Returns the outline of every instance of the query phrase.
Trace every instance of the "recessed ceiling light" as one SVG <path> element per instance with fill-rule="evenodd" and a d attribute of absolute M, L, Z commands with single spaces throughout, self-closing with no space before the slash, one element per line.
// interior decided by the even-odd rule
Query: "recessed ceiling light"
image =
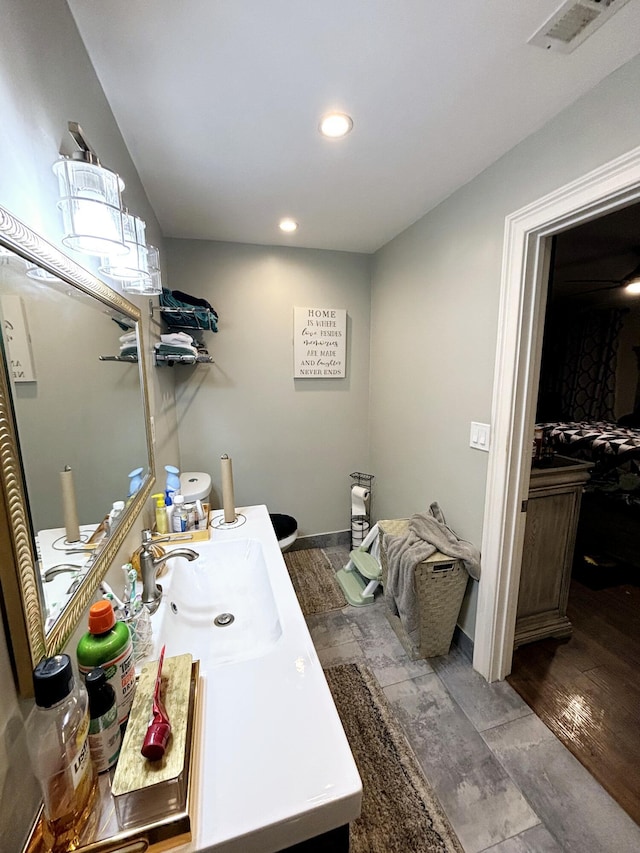
<path fill-rule="evenodd" d="M 326 114 L 320 122 L 319 129 L 320 133 L 326 137 L 331 138 L 339 138 L 348 134 L 353 129 L 353 122 L 350 116 L 343 113 L 335 113 Z"/>
<path fill-rule="evenodd" d="M 283 218 L 279 223 L 279 227 L 282 231 L 287 233 L 291 233 L 296 231 L 298 227 L 298 223 L 290 218 Z"/>

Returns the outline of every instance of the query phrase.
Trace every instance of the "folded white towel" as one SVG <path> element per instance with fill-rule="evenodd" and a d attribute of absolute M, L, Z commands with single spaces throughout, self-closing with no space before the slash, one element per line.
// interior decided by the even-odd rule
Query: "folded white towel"
<path fill-rule="evenodd" d="M 161 334 L 160 338 L 162 343 L 177 345 L 185 344 L 190 346 L 194 343 L 192 336 L 183 332 L 175 332 L 173 333 Z"/>
<path fill-rule="evenodd" d="M 124 344 L 137 343 L 137 333 L 134 329 L 133 331 L 124 334 L 119 337 L 120 343 Z"/>
<path fill-rule="evenodd" d="M 196 357 L 199 355 L 198 351 L 195 347 L 187 345 L 183 343 L 177 344 L 170 344 L 159 342 L 155 343 L 155 348 L 169 355 L 172 354 L 188 354 Z"/>

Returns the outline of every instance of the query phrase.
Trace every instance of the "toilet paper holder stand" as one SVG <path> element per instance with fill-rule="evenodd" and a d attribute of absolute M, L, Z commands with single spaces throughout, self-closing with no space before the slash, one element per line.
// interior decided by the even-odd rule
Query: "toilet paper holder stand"
<path fill-rule="evenodd" d="M 351 549 L 357 548 L 362 544 L 370 529 L 371 523 L 371 508 L 372 486 L 374 475 L 360 472 L 353 472 L 350 474 L 351 480 Z"/>

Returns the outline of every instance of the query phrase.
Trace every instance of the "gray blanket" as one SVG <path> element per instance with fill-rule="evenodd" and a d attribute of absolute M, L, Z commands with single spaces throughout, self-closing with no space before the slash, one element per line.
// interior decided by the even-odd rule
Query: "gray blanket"
<path fill-rule="evenodd" d="M 462 560 L 470 576 L 478 581 L 480 574 L 480 551 L 470 543 L 460 539 L 447 525 L 438 503 L 433 502 L 426 513 L 415 514 L 410 520 L 408 531 L 400 536 L 384 534 L 383 542 L 387 558 L 387 582 L 384 589 L 385 601 L 392 612 L 399 617 L 412 643 L 417 647 L 419 643 L 419 615 L 417 598 L 414 585 L 415 567 L 437 551 L 447 556 Z"/>

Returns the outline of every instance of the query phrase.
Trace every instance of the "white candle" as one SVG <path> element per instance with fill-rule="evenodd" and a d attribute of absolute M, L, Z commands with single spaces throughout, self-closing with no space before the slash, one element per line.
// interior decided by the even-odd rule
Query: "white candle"
<path fill-rule="evenodd" d="M 236 520 L 232 465 L 232 460 L 225 453 L 221 458 L 222 490 L 224 517 L 224 523 L 231 523 Z"/>
<path fill-rule="evenodd" d="M 73 472 L 69 466 L 65 466 L 64 471 L 60 472 L 60 477 L 62 496 L 64 522 L 67 542 L 78 542 L 80 539 L 80 534 L 75 491 L 73 476 Z"/>

